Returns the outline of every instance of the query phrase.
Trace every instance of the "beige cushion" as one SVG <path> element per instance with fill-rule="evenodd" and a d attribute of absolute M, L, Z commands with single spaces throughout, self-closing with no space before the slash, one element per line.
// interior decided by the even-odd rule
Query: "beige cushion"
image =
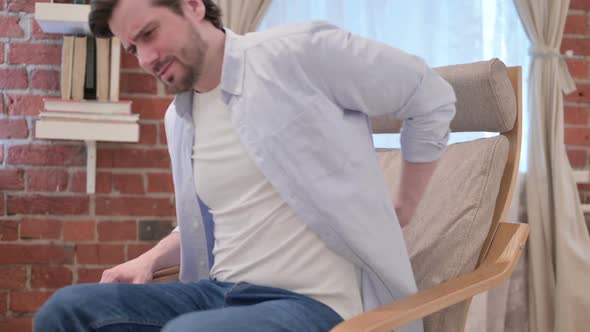
<path fill-rule="evenodd" d="M 507 68 L 503 62 L 498 59 L 493 60 L 457 65 L 435 68 L 440 75 L 451 84 L 457 96 L 456 115 L 451 123 L 451 132 L 474 131 L 505 132 L 513 128 L 516 117 L 516 100 L 510 79 L 507 73 Z M 388 114 L 371 118 L 371 122 L 374 133 L 398 133 L 402 123 L 392 115 Z"/>
<path fill-rule="evenodd" d="M 496 200 L 502 175 L 508 155 L 508 139 L 500 136 L 451 145 L 442 157 L 411 224 L 404 229 L 404 234 L 419 289 L 424 289 L 473 270 L 477 262 L 481 248 L 490 228 Z M 425 318 L 425 331 L 461 331 L 463 312 L 466 308 L 464 304 L 459 304 Z M 401 163 L 401 155 L 399 150 L 378 150 L 378 158 L 391 194 L 397 190 Z"/>

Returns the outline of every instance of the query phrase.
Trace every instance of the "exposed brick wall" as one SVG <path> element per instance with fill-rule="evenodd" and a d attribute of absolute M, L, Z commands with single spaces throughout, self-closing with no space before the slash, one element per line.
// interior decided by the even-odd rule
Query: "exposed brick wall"
<path fill-rule="evenodd" d="M 32 314 L 57 288 L 72 284 L 98 281 L 104 269 L 136 257 L 153 246 L 156 241 L 169 231 L 175 222 L 173 190 L 163 122 L 164 113 L 171 100 L 162 84 L 143 72 L 134 58 L 124 54 L 122 58 L 121 98 L 133 100 L 133 112 L 141 115 L 141 141 L 137 144 L 97 143 L 97 164 L 96 195 L 86 195 L 86 150 L 83 142 L 36 139 L 34 133 L 34 124 L 42 107 L 42 97 L 59 96 L 61 50 L 62 36 L 44 34 L 34 21 L 34 0 L 0 0 L 0 331 L 30 331 Z"/>
<path fill-rule="evenodd" d="M 590 31 L 590 0 L 571 0 L 570 8 L 566 23 L 562 45 L 562 52 L 572 49 L 575 58 L 567 60 L 570 72 L 576 83 L 577 91 L 565 97 L 564 117 L 565 129 L 565 141 L 570 162 L 574 169 L 589 169 L 590 145 Z M 590 203 L 590 184 L 580 184 L 579 187 L 582 203 Z"/>

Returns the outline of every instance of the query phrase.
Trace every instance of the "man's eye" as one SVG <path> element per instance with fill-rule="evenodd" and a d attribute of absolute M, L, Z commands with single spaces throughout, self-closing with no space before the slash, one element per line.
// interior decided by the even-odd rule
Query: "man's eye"
<path fill-rule="evenodd" d="M 151 30 L 146 31 L 143 36 L 143 39 L 146 40 L 150 39 L 152 37 L 154 30 L 155 29 L 151 29 Z"/>

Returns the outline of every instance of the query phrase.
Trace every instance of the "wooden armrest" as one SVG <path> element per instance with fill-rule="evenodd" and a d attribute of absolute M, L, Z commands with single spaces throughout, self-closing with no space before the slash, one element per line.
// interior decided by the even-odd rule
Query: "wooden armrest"
<path fill-rule="evenodd" d="M 331 332 L 389 332 L 394 329 L 402 327 L 413 321 L 417 320 L 455 304 L 470 298 L 477 294 L 495 287 L 509 278 L 515 267 L 528 236 L 528 225 L 507 223 L 501 222 L 498 226 L 488 254 L 480 266 L 476 270 L 419 292 L 411 296 L 362 314 L 344 322 L 335 327 Z"/>
<path fill-rule="evenodd" d="M 179 278 L 180 265 L 168 268 L 157 271 L 153 274 L 153 278 L 152 283 L 156 283 L 172 281 L 177 281 Z"/>

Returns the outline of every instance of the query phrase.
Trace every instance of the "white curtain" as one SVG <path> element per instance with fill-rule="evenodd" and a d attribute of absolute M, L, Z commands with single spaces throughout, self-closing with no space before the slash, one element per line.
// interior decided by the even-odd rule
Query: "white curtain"
<path fill-rule="evenodd" d="M 533 47 L 531 51 L 533 57 L 530 81 L 531 126 L 529 156 L 529 168 L 527 176 L 527 211 L 531 231 L 529 241 L 529 295 L 530 331 L 573 332 L 590 330 L 590 238 L 581 208 L 578 193 L 564 145 L 563 100 L 562 92 L 567 93 L 575 91 L 575 85 L 559 52 L 570 0 L 514 0 Z"/>
<path fill-rule="evenodd" d="M 238 1 L 234 0 L 216 0 L 217 3 L 222 11 L 222 20 L 225 27 L 227 27 L 238 34 L 246 34 L 244 33 L 255 31 L 259 25 L 266 12 L 272 0 L 242 0 Z"/>
<path fill-rule="evenodd" d="M 299 23 L 314 20 L 326 20 L 360 35 L 377 40 L 420 56 L 432 66 L 438 66 L 479 61 L 497 57 L 509 65 L 523 65 L 523 78 L 528 76 L 529 51 L 529 42 L 513 4 L 511 0 L 447 0 L 443 1 L 423 0 L 408 1 L 404 0 L 273 0 L 259 28 L 261 30 L 288 23 Z M 518 291 L 512 293 L 515 303 L 520 303 L 524 306 L 526 302 L 526 294 L 517 288 L 525 274 L 519 273 L 521 280 L 513 284 L 507 283 L 490 293 L 484 294 L 475 298 L 468 317 L 467 331 L 505 332 L 505 326 L 511 325 L 513 331 L 522 331 L 526 323 L 526 308 L 511 309 L 508 304 L 509 290 L 513 288 Z M 376 147 L 399 147 L 399 137 L 395 135 L 375 135 L 374 139 Z M 463 133 L 451 135 L 451 143 L 491 135 L 488 133 Z M 511 220 L 518 221 L 516 207 L 511 214 Z M 526 155 L 521 160 L 521 169 L 526 169 Z M 527 152 L 526 139 L 521 151 Z M 522 136 L 528 135 L 526 125 Z M 523 123 L 528 124 L 526 112 Z M 507 317 L 519 313 L 521 317 Z"/>

